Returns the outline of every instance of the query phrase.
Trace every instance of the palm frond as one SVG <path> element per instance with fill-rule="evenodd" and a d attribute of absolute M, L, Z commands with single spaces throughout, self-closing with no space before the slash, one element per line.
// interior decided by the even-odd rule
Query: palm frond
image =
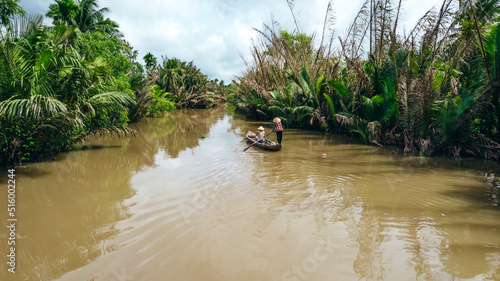
<path fill-rule="evenodd" d="M 54 98 L 46 96 L 40 95 L 34 95 L 27 99 L 11 99 L 0 102 L 0 116 L 10 121 L 17 119 L 24 118 L 32 119 L 37 121 L 43 118 L 47 118 L 53 116 L 57 113 L 67 111 L 66 106 L 60 101 Z"/>
<path fill-rule="evenodd" d="M 92 104 L 113 104 L 125 106 L 129 106 L 134 105 L 135 101 L 129 94 L 117 92 L 106 92 L 108 93 L 103 93 L 95 95 L 88 99 L 88 102 Z"/>
<path fill-rule="evenodd" d="M 32 15 L 24 16 L 20 15 L 16 15 L 10 23 L 10 24 L 7 28 L 7 32 L 8 36 L 14 38 L 25 37 L 29 35 L 34 33 L 36 30 L 42 26 L 44 18 L 42 14 L 30 14 Z"/>
<path fill-rule="evenodd" d="M 332 115 L 333 125 L 335 129 L 336 121 L 335 115 L 336 113 L 335 111 L 335 107 L 332 100 L 329 95 L 328 95 L 325 93 L 323 94 L 327 102 L 330 109 L 330 111 Z"/>
<path fill-rule="evenodd" d="M 471 142 L 466 148 L 466 153 L 476 156 L 488 159 L 492 159 L 496 160 L 500 159 L 500 144 L 494 141 L 490 138 L 482 134 L 475 134 L 470 136 Z"/>

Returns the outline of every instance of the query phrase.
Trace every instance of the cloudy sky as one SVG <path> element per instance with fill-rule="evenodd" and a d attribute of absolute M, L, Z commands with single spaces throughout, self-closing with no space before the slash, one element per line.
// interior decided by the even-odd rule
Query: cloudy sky
<path fill-rule="evenodd" d="M 237 75 L 241 74 L 245 67 L 240 55 L 248 57 L 252 37 L 256 39 L 257 35 L 253 28 L 262 29 L 263 23 L 270 24 L 272 18 L 278 21 L 282 29 L 293 31 L 295 27 L 290 11 L 285 0 L 146 0 L 142 1 L 132 0 L 99 0 L 100 7 L 108 7 L 111 11 L 107 16 L 118 23 L 124 36 L 139 53 L 139 61 L 143 63 L 142 57 L 149 51 L 161 61 L 161 56 L 180 59 L 184 61 L 194 61 L 195 65 L 211 78 L 230 82 Z M 295 0 L 296 15 L 302 32 L 321 34 L 325 13 L 329 0 Z M 335 28 L 337 36 L 341 36 L 352 21 L 364 2 L 363 0 L 332 0 L 336 21 Z M 409 30 L 424 13 L 435 5 L 439 6 L 442 1 L 430 0 L 406 0 L 404 6 L 404 23 Z M 54 0 L 21 0 L 20 5 L 29 13 L 38 13 L 45 14 Z"/>

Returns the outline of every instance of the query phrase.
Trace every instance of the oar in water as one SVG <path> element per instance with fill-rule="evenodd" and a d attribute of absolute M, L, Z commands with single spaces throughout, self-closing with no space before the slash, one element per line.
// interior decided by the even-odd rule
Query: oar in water
<path fill-rule="evenodd" d="M 260 141 L 258 140 L 256 141 L 249 146 L 243 150 L 244 152 L 250 148 L 252 146 L 258 142 Z M 272 130 L 272 132 L 266 135 L 265 135 L 264 139 L 268 136 L 274 132 Z"/>

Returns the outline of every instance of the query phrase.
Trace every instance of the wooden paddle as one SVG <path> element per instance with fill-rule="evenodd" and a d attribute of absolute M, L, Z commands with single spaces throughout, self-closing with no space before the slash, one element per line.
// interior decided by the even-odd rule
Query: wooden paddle
<path fill-rule="evenodd" d="M 249 146 L 243 150 L 244 152 L 250 148 L 252 146 L 258 142 L 260 141 L 258 140 L 256 141 Z M 268 136 L 273 133 L 273 131 L 269 133 L 270 134 L 265 135 L 264 139 Z"/>

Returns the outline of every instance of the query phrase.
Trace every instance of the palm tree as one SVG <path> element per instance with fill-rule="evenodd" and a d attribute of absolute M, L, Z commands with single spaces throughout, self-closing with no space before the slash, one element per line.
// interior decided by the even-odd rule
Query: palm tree
<path fill-rule="evenodd" d="M 133 133 L 130 129 L 123 127 L 123 118 L 120 117 L 134 101 L 131 95 L 113 92 L 104 92 L 105 87 L 95 85 L 94 79 L 100 82 L 96 85 L 103 84 L 104 79 L 94 72 L 94 62 L 88 61 L 72 45 L 76 27 L 59 24 L 51 28 L 32 28 L 41 23 L 38 17 L 38 21 L 26 23 L 18 29 L 18 37 L 0 41 L 0 68 L 3 72 L 0 76 L 0 147 L 2 151 L 0 162 L 27 160 L 39 160 L 68 147 L 72 141 L 78 141 L 89 136 L 107 134 L 123 135 Z M 71 88 L 63 86 L 72 84 Z"/>
<path fill-rule="evenodd" d="M 83 32 L 87 32 L 95 30 L 109 30 L 115 33 L 117 32 L 118 24 L 108 18 L 104 20 L 104 14 L 109 13 L 109 8 L 105 7 L 99 9 L 99 5 L 97 0 L 80 0 L 79 4 L 81 8 L 75 17 L 75 22 L 79 29 Z"/>
<path fill-rule="evenodd" d="M 100 8 L 97 0 L 83 0 L 74 2 L 73 0 L 56 0 L 56 4 L 51 4 L 47 13 L 46 16 L 53 18 L 54 24 L 58 23 L 65 23 L 69 26 L 76 26 L 82 32 L 89 32 L 97 30 L 102 30 L 112 34 L 119 34 L 118 29 L 119 25 L 115 22 L 108 18 L 104 19 L 104 14 L 109 13 L 109 8 Z"/>
<path fill-rule="evenodd" d="M 55 0 L 56 3 L 49 6 L 49 10 L 46 14 L 46 16 L 52 18 L 54 24 L 59 23 L 65 23 L 68 25 L 75 25 L 74 19 L 80 9 L 79 5 L 72 0 Z"/>
<path fill-rule="evenodd" d="M 146 64 L 146 68 L 149 70 L 153 70 L 155 67 L 156 69 L 157 61 L 156 57 L 149 52 L 143 57 L 143 58 Z"/>
<path fill-rule="evenodd" d="M 18 14 L 20 15 L 24 15 L 25 11 L 17 4 L 21 1 L 19 0 L 0 0 L 0 27 L 4 26 L 8 26 L 10 24 L 12 17 Z"/>

